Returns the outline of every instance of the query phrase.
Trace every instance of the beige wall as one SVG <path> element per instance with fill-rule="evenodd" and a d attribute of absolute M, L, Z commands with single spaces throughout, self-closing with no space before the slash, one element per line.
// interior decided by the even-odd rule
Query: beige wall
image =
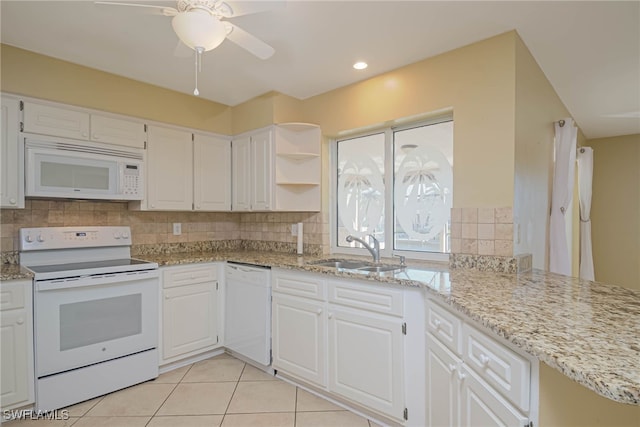
<path fill-rule="evenodd" d="M 596 280 L 620 285 L 640 290 L 640 134 L 591 140 L 586 143 L 594 149 L 594 165 L 592 207 L 591 212 L 594 267 Z"/>
<path fill-rule="evenodd" d="M 387 125 L 400 118 L 453 109 L 455 123 L 454 136 L 454 207 L 481 207 L 512 206 L 514 190 L 514 160 L 515 52 L 516 32 L 510 32 L 341 88 L 304 100 L 304 120 L 319 124 L 325 135 L 335 137 L 342 131 Z"/>
<path fill-rule="evenodd" d="M 533 268 L 547 269 L 548 265 L 548 223 L 553 173 L 554 122 L 571 116 L 520 37 L 516 35 L 516 95 L 515 118 L 515 186 L 513 206 L 514 210 L 514 254 L 531 253 L 533 256 Z M 583 134 L 579 132 L 579 146 L 584 140 Z"/>
<path fill-rule="evenodd" d="M 13 93 L 136 117 L 228 135 L 232 134 L 231 107 L 144 83 L 34 53 L 6 45 L 0 45 L 1 72 L 0 79 L 0 90 Z"/>
<path fill-rule="evenodd" d="M 541 385 L 540 400 L 540 410 L 539 427 L 610 427 L 619 426 L 636 427 L 640 426 L 640 406 L 634 405 L 621 404 L 601 396 L 573 381 L 561 373 L 541 363 L 540 368 L 540 381 Z"/>

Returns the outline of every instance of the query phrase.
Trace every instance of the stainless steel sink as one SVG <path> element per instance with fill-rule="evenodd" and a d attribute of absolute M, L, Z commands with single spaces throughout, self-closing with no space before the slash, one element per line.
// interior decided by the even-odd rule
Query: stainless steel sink
<path fill-rule="evenodd" d="M 379 265 L 375 266 L 370 266 L 358 268 L 357 270 L 361 271 L 372 272 L 384 272 L 391 271 L 400 270 L 404 268 L 403 266 L 387 265 Z"/>
<path fill-rule="evenodd" d="M 343 269 L 352 270 L 355 272 L 360 272 L 364 273 L 375 272 L 377 273 L 391 271 L 400 270 L 404 268 L 404 266 L 394 265 L 377 265 L 370 262 L 353 260 L 331 259 L 323 260 L 308 263 L 312 265 L 327 267 L 332 267 L 338 269 Z"/>
<path fill-rule="evenodd" d="M 349 269 L 357 269 L 363 267 L 369 266 L 370 263 L 362 261 L 347 260 L 331 259 L 323 260 L 309 263 L 313 265 L 338 268 Z"/>

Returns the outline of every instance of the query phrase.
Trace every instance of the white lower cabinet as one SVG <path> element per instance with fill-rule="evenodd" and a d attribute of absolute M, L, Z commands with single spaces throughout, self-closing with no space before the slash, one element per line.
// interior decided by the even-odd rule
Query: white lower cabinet
<path fill-rule="evenodd" d="M 1 282 L 0 287 L 1 300 L 0 313 L 0 391 L 0 407 L 7 409 L 23 406 L 34 402 L 34 375 L 32 307 L 32 282 L 25 280 Z"/>
<path fill-rule="evenodd" d="M 329 389 L 335 393 L 364 405 L 369 408 L 396 418 L 402 418 L 405 405 L 403 393 L 404 385 L 403 340 L 403 319 L 380 315 L 362 310 L 349 310 L 330 305 L 328 316 L 329 354 L 328 358 L 329 376 Z"/>
<path fill-rule="evenodd" d="M 424 353 L 424 334 L 421 326 L 424 322 L 424 308 L 420 289 L 380 285 L 370 281 L 326 279 L 323 275 L 272 269 L 273 309 L 273 366 L 279 373 L 320 390 L 328 396 L 374 414 L 389 423 L 420 426 L 424 426 Z M 413 335 L 405 333 L 410 329 Z"/>
<path fill-rule="evenodd" d="M 291 296 L 282 295 L 274 293 L 272 303 L 272 324 L 274 332 L 272 338 L 273 366 L 301 379 L 322 387 L 326 386 L 325 368 L 326 364 L 325 331 L 325 312 L 324 303 Z"/>
<path fill-rule="evenodd" d="M 219 266 L 214 264 L 163 268 L 162 317 L 162 358 L 161 365 L 213 349 L 220 346 L 219 328 L 221 323 L 220 318 L 222 300 L 219 296 L 220 289 L 219 282 Z"/>
<path fill-rule="evenodd" d="M 530 422 L 538 416 L 534 399 L 537 377 L 534 373 L 537 368 L 536 362 L 521 355 L 472 326 L 464 319 L 427 299 L 426 350 L 426 418 L 428 426 L 511 426 L 528 427 Z M 451 343 L 461 343 L 460 347 Z"/>

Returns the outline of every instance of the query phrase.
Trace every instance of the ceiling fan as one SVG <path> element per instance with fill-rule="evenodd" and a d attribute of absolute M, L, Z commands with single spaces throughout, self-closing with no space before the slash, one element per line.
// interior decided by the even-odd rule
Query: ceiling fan
<path fill-rule="evenodd" d="M 220 0 L 177 0 L 176 8 L 164 6 L 135 3 L 126 3 L 107 1 L 95 1 L 94 4 L 117 6 L 128 6 L 158 9 L 162 15 L 172 17 L 172 28 L 182 43 L 195 51 L 195 77 L 196 81 L 194 95 L 198 96 L 197 79 L 201 66 L 201 54 L 216 48 L 227 38 L 244 49 L 261 59 L 267 59 L 275 53 L 274 48 L 225 19 L 237 16 L 264 11 L 263 7 L 256 8 L 246 7 L 233 7 L 224 1 Z"/>

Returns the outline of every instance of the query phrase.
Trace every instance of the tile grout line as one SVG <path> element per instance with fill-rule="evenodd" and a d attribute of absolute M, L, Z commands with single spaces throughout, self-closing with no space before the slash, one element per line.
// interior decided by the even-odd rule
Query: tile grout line
<path fill-rule="evenodd" d="M 191 364 L 187 370 L 177 383 L 175 383 L 173 388 L 171 391 L 158 407 L 149 420 L 144 426 L 148 426 L 151 422 L 158 412 L 176 390 L 179 384 L 181 384 L 183 380 L 194 365 L 195 364 Z"/>
<path fill-rule="evenodd" d="M 229 408 L 234 396 L 247 365 L 246 362 L 245 362 L 236 382 L 236 384 L 230 398 L 220 423 L 220 426 L 222 426 L 227 415 Z"/>
<path fill-rule="evenodd" d="M 299 389 L 296 385 L 295 390 L 295 394 L 294 413 L 294 427 L 296 426 L 297 420 L 297 416 L 298 408 L 297 410 L 298 393 Z"/>

